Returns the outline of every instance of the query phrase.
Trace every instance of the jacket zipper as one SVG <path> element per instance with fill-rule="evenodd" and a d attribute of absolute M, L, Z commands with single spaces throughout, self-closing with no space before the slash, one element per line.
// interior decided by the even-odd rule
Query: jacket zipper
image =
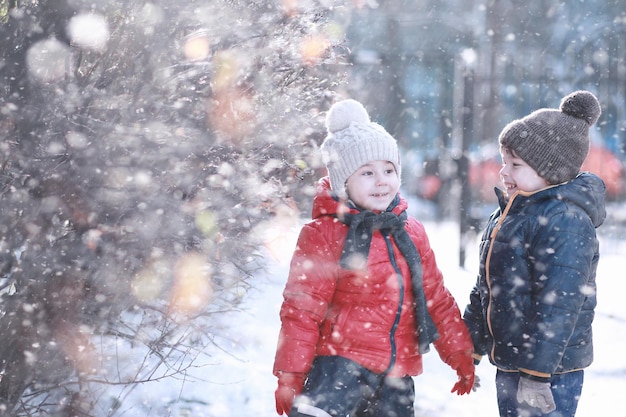
<path fill-rule="evenodd" d="M 495 361 L 495 340 L 491 320 L 492 294 L 492 290 L 490 276 L 490 263 L 494 240 L 501 226 L 509 211 L 513 201 L 519 193 L 515 193 L 509 200 L 492 231 L 490 234 L 490 242 L 485 264 L 485 277 L 486 283 L 489 289 L 489 299 L 487 309 L 487 324 L 492 341 L 490 356 Z"/>

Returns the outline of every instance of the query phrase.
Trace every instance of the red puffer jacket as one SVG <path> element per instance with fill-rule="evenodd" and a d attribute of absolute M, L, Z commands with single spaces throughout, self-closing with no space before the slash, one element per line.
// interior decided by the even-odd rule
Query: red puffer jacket
<path fill-rule="evenodd" d="M 352 360 L 377 374 L 388 370 L 390 376 L 419 375 L 422 371 L 422 360 L 418 350 L 411 281 L 409 268 L 400 251 L 391 238 L 386 238 L 377 230 L 373 234 L 366 271 L 356 271 L 340 268 L 339 263 L 348 227 L 333 216 L 351 209 L 331 197 L 328 177 L 319 181 L 313 205 L 313 220 L 302 228 L 291 263 L 280 314 L 282 324 L 274 366 L 274 375 L 287 372 L 307 374 L 315 356 L 338 355 Z M 442 274 L 438 268 L 423 225 L 410 215 L 405 226 L 420 253 L 423 271 L 423 285 L 429 311 L 440 335 L 434 345 L 445 363 L 451 355 L 460 351 L 472 353 L 472 343 L 455 300 L 444 286 Z M 398 214 L 407 209 L 407 202 L 402 198 L 393 211 Z"/>

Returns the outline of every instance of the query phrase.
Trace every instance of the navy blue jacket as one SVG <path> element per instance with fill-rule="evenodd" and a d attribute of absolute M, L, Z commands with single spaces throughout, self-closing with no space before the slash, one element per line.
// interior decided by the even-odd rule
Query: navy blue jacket
<path fill-rule="evenodd" d="M 513 371 L 523 370 L 539 377 L 581 369 L 590 365 L 593 359 L 592 324 L 596 302 L 596 269 L 599 257 L 599 246 L 595 231 L 605 220 L 605 185 L 599 177 L 589 173 L 582 173 L 572 181 L 530 193 L 516 193 L 507 202 L 501 190 L 496 189 L 501 206 L 491 216 L 481 239 L 479 275 L 463 317 L 473 339 L 475 355 L 489 355 L 490 361 L 500 369 Z"/>

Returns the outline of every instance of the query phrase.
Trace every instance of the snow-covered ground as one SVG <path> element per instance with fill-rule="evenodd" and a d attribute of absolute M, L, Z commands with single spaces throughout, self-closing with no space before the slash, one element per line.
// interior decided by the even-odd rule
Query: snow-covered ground
<path fill-rule="evenodd" d="M 177 396 L 188 404 L 188 415 L 218 417 L 244 416 L 267 417 L 276 416 L 273 393 L 277 382 L 272 373 L 274 354 L 280 324 L 278 315 L 282 297 L 281 293 L 286 279 L 289 259 L 301 224 L 301 219 L 282 218 L 262 230 L 265 236 L 268 265 L 267 272 L 255 278 L 253 291 L 249 295 L 244 310 L 228 317 L 231 327 L 228 341 L 223 340 L 211 359 L 211 365 L 198 369 L 199 378 L 204 382 L 188 382 L 180 386 L 153 386 L 144 390 L 143 402 L 164 401 L 164 391 L 173 402 Z M 621 397 L 626 391 L 626 305 L 620 273 L 626 253 L 626 239 L 603 238 L 601 260 L 598 273 L 598 306 L 594 330 L 595 362 L 586 370 L 585 383 L 577 417 L 596 417 L 599 411 L 623 408 Z M 455 373 L 439 359 L 434 349 L 424 357 L 425 372 L 415 379 L 416 395 L 416 417 L 453 417 L 497 416 L 494 380 L 495 369 L 485 359 L 477 368 L 482 387 L 472 395 L 459 397 L 449 392 L 456 380 Z M 467 259 L 465 268 L 458 267 L 458 224 L 425 222 L 434 249 L 448 287 L 463 310 L 474 281 L 477 262 L 476 240 L 472 240 L 467 249 Z M 173 417 L 184 415 L 179 411 L 172 413 Z"/>

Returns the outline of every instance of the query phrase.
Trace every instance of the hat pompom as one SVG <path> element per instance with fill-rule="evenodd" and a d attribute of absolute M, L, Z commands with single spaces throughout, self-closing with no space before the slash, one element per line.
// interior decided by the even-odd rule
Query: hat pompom
<path fill-rule="evenodd" d="M 326 118 L 326 127 L 331 134 L 345 129 L 349 127 L 351 122 L 357 122 L 363 124 L 368 124 L 370 121 L 367 111 L 361 103 L 352 99 L 348 99 L 336 103 L 330 108 Z"/>
<path fill-rule="evenodd" d="M 596 97 L 592 93 L 582 90 L 570 94 L 561 100 L 560 110 L 566 114 L 586 121 L 589 126 L 593 125 L 599 119 L 601 112 L 601 107 Z"/>

